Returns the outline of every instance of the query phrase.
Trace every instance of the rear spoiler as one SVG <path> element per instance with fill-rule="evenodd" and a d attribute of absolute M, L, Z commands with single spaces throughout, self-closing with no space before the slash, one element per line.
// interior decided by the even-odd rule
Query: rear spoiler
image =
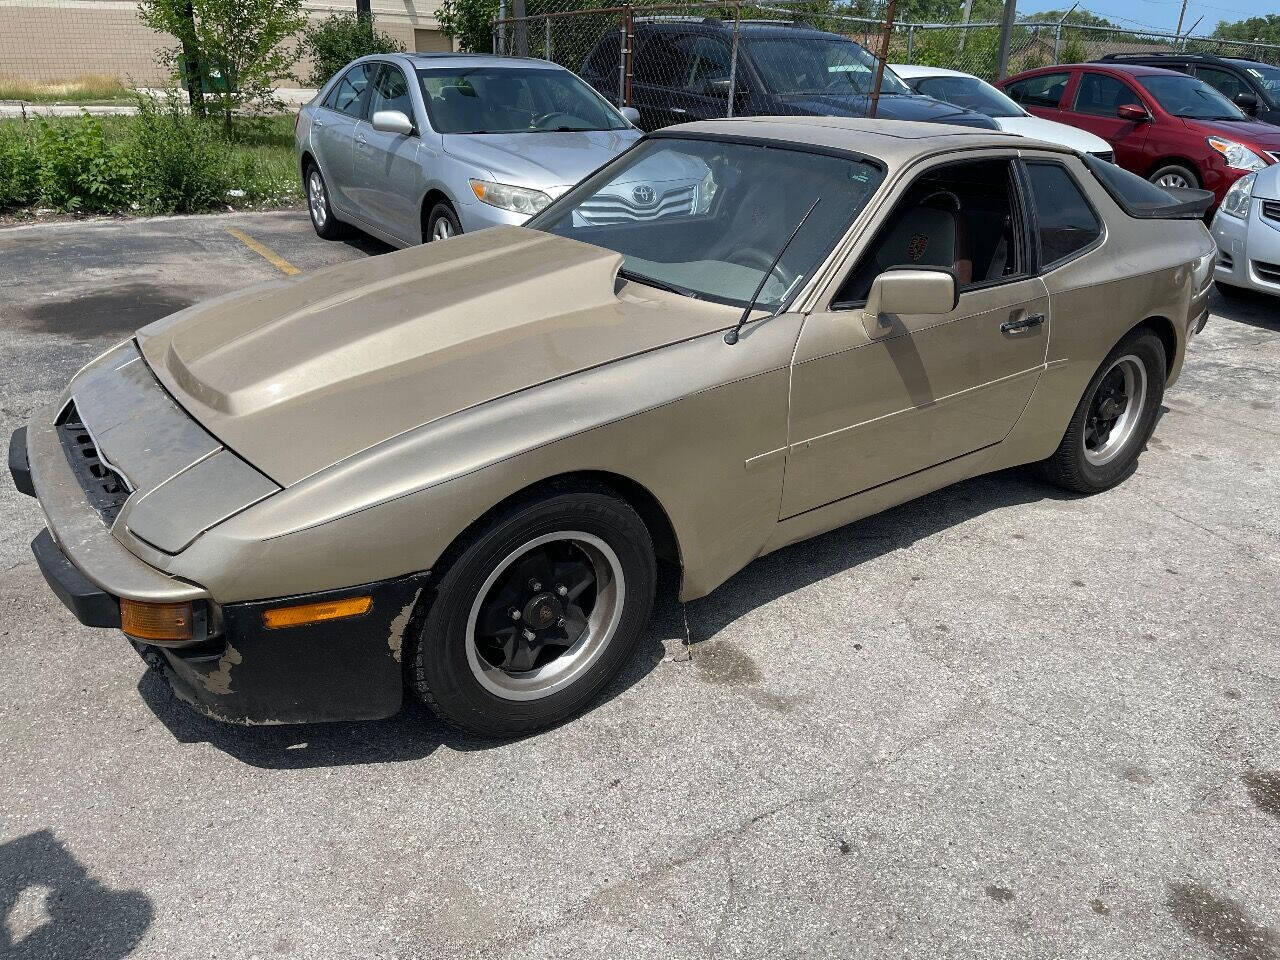
<path fill-rule="evenodd" d="M 1203 219 L 1213 202 L 1214 194 L 1207 190 L 1185 187 L 1164 187 L 1165 192 L 1171 195 L 1172 202 L 1162 205 L 1153 205 L 1147 208 L 1145 212 L 1141 212 L 1141 208 L 1129 211 L 1131 216 L 1158 219 Z"/>

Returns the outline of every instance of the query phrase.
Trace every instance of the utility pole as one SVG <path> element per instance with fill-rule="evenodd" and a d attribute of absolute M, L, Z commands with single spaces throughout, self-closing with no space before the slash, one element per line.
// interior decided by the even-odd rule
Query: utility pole
<path fill-rule="evenodd" d="M 958 51 L 963 53 L 967 39 L 968 27 L 971 17 L 973 0 L 964 0 L 962 7 L 962 29 L 959 40 Z"/>
<path fill-rule="evenodd" d="M 885 66 L 888 58 L 890 41 L 893 29 L 896 12 L 897 0 L 889 0 L 885 15 L 885 22 L 880 51 L 876 66 L 872 91 L 866 115 L 873 119 L 876 115 Z"/>
<path fill-rule="evenodd" d="M 1186 11 L 1188 0 L 1182 0 L 1180 11 L 1175 32 L 1176 34 L 1181 35 L 1182 33 L 1182 27 Z"/>
<path fill-rule="evenodd" d="M 1011 34 L 1016 18 L 1016 0 L 1005 0 L 1005 4 L 999 39 L 997 73 L 997 80 L 1004 80 L 1008 74 L 1008 62 Z"/>
<path fill-rule="evenodd" d="M 514 55 L 518 57 L 528 57 L 529 53 L 528 36 L 528 29 L 525 0 L 513 0 L 512 9 L 512 15 L 515 20 L 514 29 Z"/>

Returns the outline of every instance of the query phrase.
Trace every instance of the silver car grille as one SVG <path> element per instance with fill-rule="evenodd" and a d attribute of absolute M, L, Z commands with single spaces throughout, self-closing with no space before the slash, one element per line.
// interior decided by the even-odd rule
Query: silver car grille
<path fill-rule="evenodd" d="M 584 223 L 591 225 L 601 225 L 654 220 L 675 214 L 689 214 L 695 210 L 698 190 L 695 184 L 684 184 L 668 189 L 655 197 L 652 202 L 645 204 L 636 199 L 631 191 L 625 194 L 601 193 L 581 203 L 575 212 Z M 635 193 L 641 191 L 637 186 Z"/>
<path fill-rule="evenodd" d="M 1262 215 L 1267 218 L 1275 221 L 1280 222 L 1280 201 L 1270 200 L 1264 200 L 1262 203 Z"/>

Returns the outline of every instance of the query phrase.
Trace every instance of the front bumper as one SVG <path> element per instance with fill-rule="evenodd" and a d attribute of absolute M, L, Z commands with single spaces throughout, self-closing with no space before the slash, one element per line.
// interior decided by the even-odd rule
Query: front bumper
<path fill-rule="evenodd" d="M 1280 222 L 1263 216 L 1263 201 L 1255 196 L 1245 220 L 1219 213 L 1213 219 L 1210 230 L 1218 249 L 1214 267 L 1214 279 L 1227 285 L 1280 296 Z"/>
<path fill-rule="evenodd" d="M 58 462 L 70 473 L 62 450 L 33 468 L 31 452 L 50 431 L 19 429 L 10 440 L 9 468 L 18 491 L 39 498 L 51 524 L 31 544 L 37 563 L 52 591 L 83 625 L 102 628 L 120 627 L 119 596 L 162 602 L 191 601 L 198 606 L 197 622 L 210 625 L 199 640 L 178 648 L 134 642 L 148 663 L 160 670 L 177 696 L 203 714 L 224 721 L 246 723 L 292 723 L 380 718 L 397 713 L 403 700 L 402 645 L 413 629 L 411 620 L 429 575 L 424 573 L 334 591 L 219 606 L 200 589 L 149 567 L 122 546 L 71 482 L 59 477 Z M 360 616 L 276 629 L 266 628 L 262 612 L 271 608 L 344 599 L 355 596 L 371 596 L 370 610 Z M 77 538 L 74 554 L 61 546 L 68 530 Z M 103 581 L 128 584 L 131 593 L 113 592 Z M 60 536 L 53 533 L 55 515 Z"/>

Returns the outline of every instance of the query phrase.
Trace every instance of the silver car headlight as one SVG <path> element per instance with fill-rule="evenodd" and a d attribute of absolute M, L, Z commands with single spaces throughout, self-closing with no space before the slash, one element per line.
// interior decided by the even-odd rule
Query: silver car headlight
<path fill-rule="evenodd" d="M 1228 191 L 1219 209 L 1221 213 L 1241 219 L 1247 219 L 1251 207 L 1252 191 L 1256 177 L 1256 173 L 1249 173 L 1235 182 Z"/>
<path fill-rule="evenodd" d="M 1266 164 L 1257 154 L 1242 144 L 1226 139 L 1214 136 L 1206 137 L 1208 145 L 1223 157 L 1228 167 L 1235 169 L 1254 171 L 1262 169 Z"/>
<path fill-rule="evenodd" d="M 471 179 L 469 183 L 477 199 L 490 205 L 524 215 L 531 216 L 540 212 L 551 203 L 551 197 L 539 190 L 512 185 L 475 179 Z"/>

